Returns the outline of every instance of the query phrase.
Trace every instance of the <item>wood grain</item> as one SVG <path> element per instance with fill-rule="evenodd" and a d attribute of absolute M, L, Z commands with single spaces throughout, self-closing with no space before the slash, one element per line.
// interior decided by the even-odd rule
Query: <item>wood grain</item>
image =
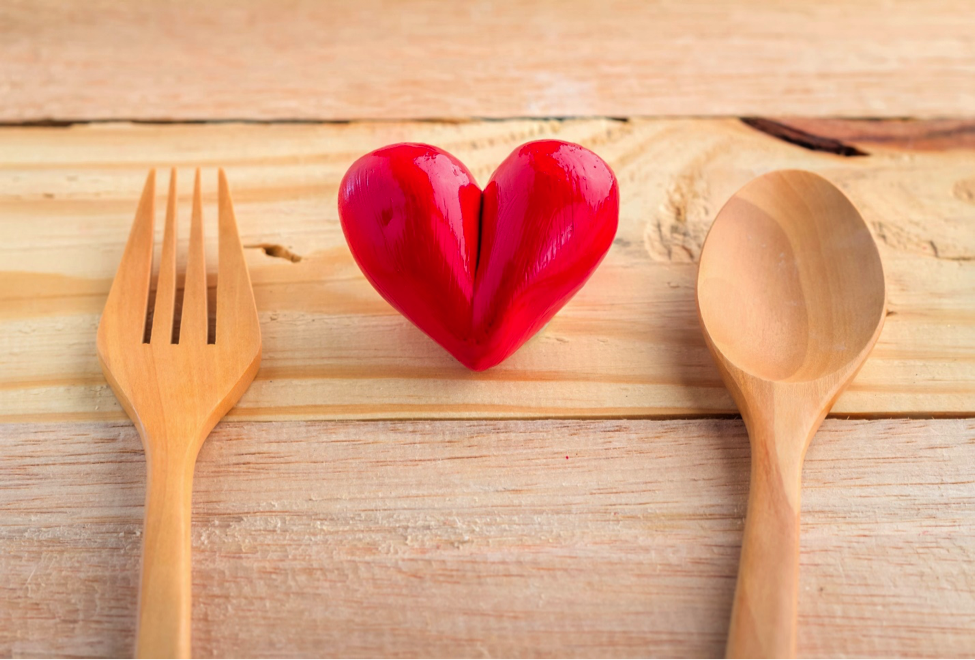
<path fill-rule="evenodd" d="M 3 93 L 0 121 L 123 119 L 391 119 L 495 117 L 787 115 L 867 117 L 939 117 L 975 115 L 975 14 L 966 0 L 773 2 L 765 0 L 725 3 L 697 0 L 670 2 L 506 0 L 448 3 L 433 0 L 337 2 L 250 0 L 151 2 L 8 0 L 0 8 L 0 89 Z"/>
<path fill-rule="evenodd" d="M 833 410 L 840 415 L 971 415 L 975 409 L 975 226 L 973 150 L 914 150 L 871 144 L 868 156 L 848 158 L 798 147 L 731 120 L 527 121 L 458 123 L 356 123 L 345 125 L 218 125 L 140 126 L 121 124 L 0 130 L 0 379 L 0 421 L 125 419 L 100 372 L 95 355 L 95 328 L 124 246 L 147 167 L 176 165 L 186 181 L 195 165 L 204 166 L 204 205 L 215 206 L 214 167 L 224 164 L 234 185 L 235 207 L 261 318 L 264 352 L 262 370 L 230 417 L 243 420 L 363 418 L 615 417 L 732 414 L 736 411 L 706 350 L 695 314 L 694 285 L 701 244 L 714 215 L 731 194 L 754 176 L 773 169 L 798 168 L 818 172 L 839 186 L 858 207 L 879 243 L 887 281 L 890 316 L 869 361 Z M 619 177 L 622 201 L 619 234 L 605 261 L 575 299 L 509 361 L 480 375 L 467 371 L 382 301 L 357 269 L 341 234 L 336 207 L 337 182 L 355 157 L 384 144 L 407 140 L 434 143 L 457 155 L 482 182 L 516 145 L 543 136 L 581 142 L 607 160 Z M 189 217 L 189 191 L 180 196 L 181 218 Z M 216 264 L 216 243 L 208 242 L 208 265 Z"/>
<path fill-rule="evenodd" d="M 200 656 L 715 656 L 723 652 L 734 585 L 748 484 L 749 446 L 741 421 L 536 421 L 220 423 L 200 453 L 195 482 L 193 534 L 194 652 Z M 798 649 L 801 656 L 966 657 L 975 646 L 975 421 L 971 420 L 826 421 L 809 449 L 804 472 Z M 131 423 L 99 423 L 1 425 L 4 454 L 0 467 L 0 652 L 2 656 L 129 655 L 133 644 L 145 470 L 139 439 Z"/>

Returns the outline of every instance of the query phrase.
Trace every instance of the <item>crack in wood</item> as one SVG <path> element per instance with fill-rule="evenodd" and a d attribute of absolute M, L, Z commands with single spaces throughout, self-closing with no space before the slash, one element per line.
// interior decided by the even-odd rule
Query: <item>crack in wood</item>
<path fill-rule="evenodd" d="M 740 120 L 750 127 L 772 137 L 809 150 L 830 153 L 846 157 L 868 156 L 869 154 L 853 146 L 832 138 L 818 135 L 801 130 L 776 121 L 758 117 L 744 117 Z"/>

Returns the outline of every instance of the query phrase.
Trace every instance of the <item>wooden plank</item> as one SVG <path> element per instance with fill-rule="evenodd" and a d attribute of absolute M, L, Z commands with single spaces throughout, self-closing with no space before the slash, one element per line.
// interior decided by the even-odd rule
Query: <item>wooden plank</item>
<path fill-rule="evenodd" d="M 194 654 L 203 656 L 716 656 L 723 650 L 734 585 L 748 481 L 748 443 L 739 420 L 659 421 L 533 421 L 222 423 L 205 445 L 198 461 L 194 499 Z M 809 451 L 804 472 L 799 647 L 802 656 L 965 657 L 975 646 L 975 420 L 826 421 Z M 0 425 L 4 457 L 0 467 L 0 656 L 129 655 L 133 644 L 144 481 L 143 455 L 130 423 Z"/>
<path fill-rule="evenodd" d="M 273 0 L 147 2 L 8 0 L 0 8 L 0 88 L 3 92 L 0 121 L 115 119 L 315 119 L 725 115 L 823 115 L 860 117 L 969 116 L 975 113 L 975 14 L 966 0 L 887 0 L 717 3 L 706 0 L 649 3 L 574 1 L 568 2 L 503 0 L 456 3 L 416 0 L 389 5 L 381 0 L 363 0 L 354 3 L 301 0 L 284 5 Z"/>
<path fill-rule="evenodd" d="M 975 206 L 967 193 L 974 186 L 971 149 L 907 151 L 897 146 L 870 145 L 868 156 L 850 158 L 799 148 L 732 120 L 593 120 L 323 125 L 264 125 L 166 126 L 98 125 L 53 129 L 2 129 L 0 176 L 0 421 L 125 419 L 95 360 L 95 328 L 130 226 L 146 170 L 152 165 L 182 167 L 182 181 L 191 181 L 191 165 L 204 165 L 205 220 L 215 222 L 215 165 L 227 166 L 243 240 L 247 249 L 264 335 L 264 360 L 258 378 L 231 415 L 237 419 L 666 416 L 735 413 L 708 354 L 697 323 L 693 288 L 700 245 L 715 213 L 735 190 L 761 172 L 790 166 L 817 171 L 839 185 L 859 207 L 878 239 L 888 282 L 890 317 L 872 357 L 833 411 L 845 415 L 969 415 L 975 410 Z M 335 204 L 338 180 L 355 157 L 385 143 L 410 140 L 439 144 L 467 162 L 482 183 L 516 144 L 543 136 L 578 141 L 602 154 L 618 173 L 622 194 L 620 230 L 609 256 L 586 287 L 536 338 L 503 365 L 481 374 L 470 373 L 388 306 L 360 275 L 343 240 Z M 190 190 L 183 185 L 181 219 L 188 223 Z M 217 263 L 211 225 L 208 264 Z"/>
<path fill-rule="evenodd" d="M 975 209 L 972 149 L 909 151 L 899 145 L 861 144 L 870 155 L 850 158 L 799 148 L 732 120 L 593 120 L 439 123 L 358 123 L 347 125 L 100 125 L 0 130 L 0 370 L 0 421 L 125 419 L 95 360 L 95 329 L 130 226 L 147 168 L 179 165 L 183 182 L 192 181 L 192 165 L 204 165 L 205 220 L 210 223 L 208 264 L 215 265 L 215 165 L 227 166 L 243 240 L 247 250 L 262 323 L 265 356 L 258 378 L 231 415 L 237 419 L 509 417 L 616 417 L 727 414 L 736 412 L 706 351 L 696 318 L 693 285 L 701 242 L 717 210 L 736 189 L 761 172 L 788 167 L 816 170 L 840 186 L 859 207 L 878 240 L 888 282 L 890 317 L 872 357 L 833 411 L 841 415 L 970 415 L 975 409 Z M 408 140 L 437 143 L 467 162 L 482 183 L 516 144 L 546 136 L 581 142 L 606 157 L 620 179 L 622 203 L 619 234 L 608 256 L 587 286 L 539 335 L 501 366 L 480 374 L 468 372 L 385 303 L 361 276 L 345 245 L 337 217 L 336 192 L 341 175 L 356 157 L 383 144 Z M 183 185 L 179 202 L 184 238 L 190 210 L 190 186 Z"/>

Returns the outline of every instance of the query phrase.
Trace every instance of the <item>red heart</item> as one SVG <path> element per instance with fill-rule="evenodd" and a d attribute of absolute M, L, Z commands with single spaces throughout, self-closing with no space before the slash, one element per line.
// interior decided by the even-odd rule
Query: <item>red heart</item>
<path fill-rule="evenodd" d="M 395 144 L 367 154 L 354 163 L 341 182 L 338 204 L 343 230 L 356 261 L 372 285 L 394 307 L 470 369 L 483 370 L 502 362 L 542 327 L 580 289 L 604 257 L 614 239 L 618 221 L 619 194 L 617 181 L 608 165 L 594 153 L 576 144 L 547 140 L 521 145 L 498 167 L 482 193 L 468 169 L 457 159 L 437 147 L 420 144 Z"/>

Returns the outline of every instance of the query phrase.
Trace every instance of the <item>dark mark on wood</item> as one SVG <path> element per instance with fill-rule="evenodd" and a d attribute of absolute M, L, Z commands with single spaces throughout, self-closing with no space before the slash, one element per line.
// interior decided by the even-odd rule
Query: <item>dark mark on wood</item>
<path fill-rule="evenodd" d="M 963 255 L 943 255 L 937 244 L 934 240 L 930 240 L 928 243 L 932 251 L 935 258 L 950 261 L 975 261 L 975 256 Z"/>
<path fill-rule="evenodd" d="M 851 145 L 846 144 L 838 140 L 813 134 L 772 120 L 754 117 L 745 117 L 740 120 L 752 128 L 773 137 L 809 150 L 831 153 L 846 157 L 867 156 L 869 154 Z"/>
<path fill-rule="evenodd" d="M 975 149 L 975 121 L 968 119 L 856 119 L 791 117 L 785 118 L 772 117 L 767 119 L 819 136 L 825 136 L 848 144 L 853 143 L 863 148 L 876 145 L 886 148 L 913 151 L 927 151 Z"/>
<path fill-rule="evenodd" d="M 292 252 L 283 246 L 275 244 L 264 243 L 244 245 L 245 248 L 253 248 L 262 249 L 267 256 L 285 259 L 295 263 L 300 262 L 303 258 L 299 255 Z"/>

